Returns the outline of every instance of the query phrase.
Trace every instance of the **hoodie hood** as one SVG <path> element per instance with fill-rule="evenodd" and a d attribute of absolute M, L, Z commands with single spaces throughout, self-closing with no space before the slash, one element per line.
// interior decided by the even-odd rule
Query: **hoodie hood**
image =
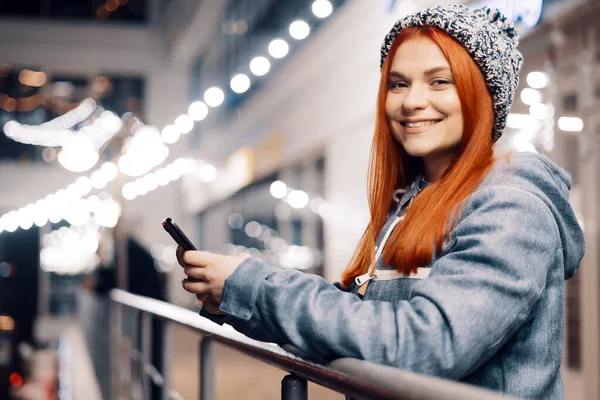
<path fill-rule="evenodd" d="M 547 157 L 539 154 L 523 152 L 512 154 L 507 161 L 507 167 L 512 170 L 511 178 L 516 180 L 515 184 L 531 192 L 543 200 L 552 212 L 557 224 L 562 244 L 564 260 L 564 276 L 566 280 L 572 277 L 581 263 L 585 253 L 585 241 L 583 232 L 572 207 L 569 201 L 569 193 L 571 186 L 571 174 L 559 166 Z"/>

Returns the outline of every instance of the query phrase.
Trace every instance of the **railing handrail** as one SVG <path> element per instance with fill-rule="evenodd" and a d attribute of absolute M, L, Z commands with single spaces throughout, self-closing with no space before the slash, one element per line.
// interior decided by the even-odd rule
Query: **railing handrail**
<path fill-rule="evenodd" d="M 357 399 L 421 399 L 501 400 L 509 398 L 500 394 L 461 383 L 423 375 L 391 367 L 351 358 L 342 358 L 325 365 L 308 360 L 281 347 L 273 343 L 267 343 L 254 340 L 236 331 L 228 325 L 221 326 L 201 317 L 197 313 L 169 303 L 146 297 L 133 294 L 114 288 L 110 293 L 111 300 L 115 302 L 191 329 L 215 341 L 233 348 L 243 353 L 310 381 Z"/>

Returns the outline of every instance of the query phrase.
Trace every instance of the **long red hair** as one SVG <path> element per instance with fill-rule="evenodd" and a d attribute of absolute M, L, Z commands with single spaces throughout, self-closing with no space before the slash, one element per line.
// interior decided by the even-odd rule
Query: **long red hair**
<path fill-rule="evenodd" d="M 395 189 L 408 187 L 419 174 L 424 176 L 424 167 L 421 159 L 407 154 L 393 136 L 386 115 L 385 106 L 388 89 L 388 76 L 395 53 L 399 46 L 407 40 L 419 37 L 428 38 L 437 44 L 447 59 L 453 72 L 461 105 L 464 124 L 462 137 L 456 157 L 441 177 L 430 185 L 417 196 L 408 210 L 404 221 L 398 225 L 390 237 L 383 252 L 383 263 L 395 267 L 398 271 L 407 274 L 415 272 L 418 267 L 428 265 L 432 260 L 434 248 L 438 255 L 455 222 L 462 204 L 481 182 L 494 164 L 492 133 L 494 118 L 492 99 L 480 70 L 467 51 L 446 33 L 433 27 L 425 26 L 407 28 L 400 33 L 393 44 L 382 67 L 377 103 L 375 128 L 371 151 L 368 178 L 368 195 L 370 214 L 370 221 L 347 268 L 342 275 L 341 284 L 348 287 L 354 278 L 367 272 L 374 259 L 374 248 L 377 236 L 384 224 L 392 202 L 392 195 Z"/>

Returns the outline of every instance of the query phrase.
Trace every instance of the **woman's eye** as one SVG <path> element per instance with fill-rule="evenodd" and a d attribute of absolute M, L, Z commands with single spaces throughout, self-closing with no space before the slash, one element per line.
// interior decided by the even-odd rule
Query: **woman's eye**
<path fill-rule="evenodd" d="M 443 79 L 437 79 L 432 82 L 434 86 L 438 86 L 452 83 L 448 81 Z"/>
<path fill-rule="evenodd" d="M 407 87 L 407 84 L 403 82 L 399 81 L 391 81 L 393 82 L 389 82 L 389 87 L 390 89 L 399 88 L 403 88 Z"/>

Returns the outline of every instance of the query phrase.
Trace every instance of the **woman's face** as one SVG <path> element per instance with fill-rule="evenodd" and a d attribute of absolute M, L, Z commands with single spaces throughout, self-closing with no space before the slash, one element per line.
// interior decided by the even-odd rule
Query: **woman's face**
<path fill-rule="evenodd" d="M 463 129 L 463 120 L 461 106 L 452 72 L 449 63 L 439 47 L 428 38 L 419 37 L 407 40 L 397 50 L 393 58 L 389 76 L 388 90 L 385 107 L 387 116 L 393 135 L 409 155 L 423 158 L 428 178 L 432 181 L 438 179 L 456 154 L 461 140 Z"/>

